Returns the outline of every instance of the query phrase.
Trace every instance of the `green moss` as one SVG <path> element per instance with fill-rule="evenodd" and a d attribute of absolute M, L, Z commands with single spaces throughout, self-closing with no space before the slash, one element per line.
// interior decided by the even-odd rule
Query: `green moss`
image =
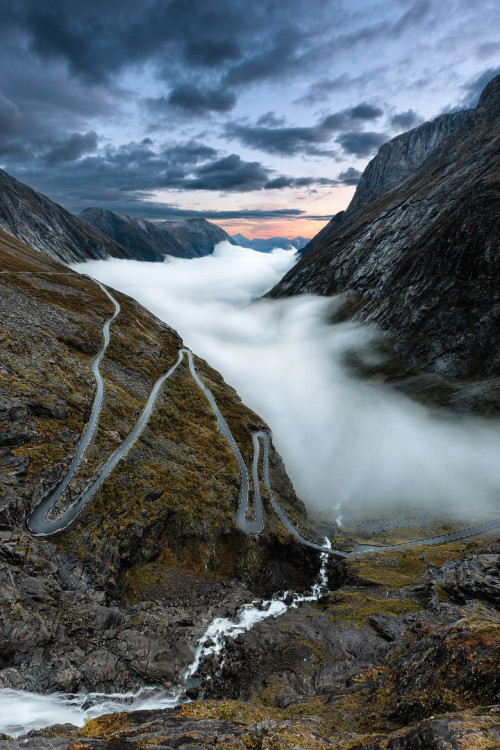
<path fill-rule="evenodd" d="M 429 565 L 442 565 L 446 560 L 470 554 L 484 543 L 480 540 L 472 541 L 454 541 L 439 545 L 424 545 L 401 550 L 382 551 L 349 559 L 346 563 L 348 578 L 353 582 L 379 586 L 389 589 L 398 589 L 402 587 L 415 584 Z"/>
<path fill-rule="evenodd" d="M 391 598 L 374 593 L 361 596 L 359 591 L 350 591 L 342 590 L 331 593 L 328 598 L 328 617 L 333 622 L 344 622 L 359 627 L 368 624 L 370 616 L 380 613 L 384 613 L 396 616 L 404 613 L 420 611 L 421 605 L 404 598 Z"/>

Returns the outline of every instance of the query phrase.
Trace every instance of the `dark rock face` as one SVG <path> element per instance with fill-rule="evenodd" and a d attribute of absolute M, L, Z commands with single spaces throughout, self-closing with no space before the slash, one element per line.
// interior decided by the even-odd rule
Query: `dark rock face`
<path fill-rule="evenodd" d="M 398 352 L 421 370 L 430 370 L 452 379 L 495 377 L 500 371 L 500 351 L 498 344 L 500 309 L 500 257 L 499 240 L 500 208 L 498 176 L 500 117 L 500 76 L 486 87 L 475 111 L 434 149 L 416 171 L 395 188 L 345 218 L 341 226 L 296 265 L 271 292 L 271 296 L 283 296 L 306 292 L 329 295 L 341 291 L 358 299 L 356 318 L 376 325 L 392 334 Z"/>
<path fill-rule="evenodd" d="M 461 125 L 473 110 L 464 110 L 459 112 L 440 116 L 394 138 L 382 146 L 375 157 L 371 160 L 363 172 L 353 197 L 346 211 L 339 212 L 303 249 L 301 255 L 304 255 L 314 250 L 334 235 L 348 218 L 379 197 L 392 190 L 414 173 L 439 143 Z"/>
<path fill-rule="evenodd" d="M 172 220 L 156 223 L 99 208 L 90 208 L 83 211 L 79 216 L 113 240 L 128 248 L 135 259 L 150 261 L 161 261 L 167 256 L 187 258 L 198 257 L 212 253 L 217 243 L 225 240 L 235 244 L 228 234 L 219 227 L 203 219 Z"/>
<path fill-rule="evenodd" d="M 332 217 L 326 226 L 321 229 L 319 233 L 306 244 L 299 253 L 301 257 L 303 257 L 318 247 L 322 246 L 330 237 L 335 235 L 335 234 L 340 228 L 344 222 L 346 211 L 340 211 Z"/>
<path fill-rule="evenodd" d="M 64 263 L 106 258 L 110 256 L 120 258 L 132 257 L 127 248 L 118 244 L 81 219 L 73 215 L 54 202 L 0 170 L 0 227 L 11 235 L 51 258 Z"/>
<path fill-rule="evenodd" d="M 457 129 L 467 118 L 473 110 L 464 110 L 451 114 L 445 114 L 398 136 L 381 146 L 377 154 L 369 163 L 363 172 L 353 198 L 346 211 L 346 219 L 363 208 L 375 199 L 392 190 L 414 173 L 441 141 Z"/>

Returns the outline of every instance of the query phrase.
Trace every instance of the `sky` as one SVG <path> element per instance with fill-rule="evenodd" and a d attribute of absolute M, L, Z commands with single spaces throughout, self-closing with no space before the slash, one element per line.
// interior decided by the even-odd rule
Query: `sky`
<path fill-rule="evenodd" d="M 153 220 L 177 217 L 205 217 L 233 234 L 240 232 L 248 237 L 313 236 L 332 215 L 348 205 L 361 171 L 386 140 L 442 113 L 475 106 L 480 91 L 500 69 L 500 7 L 497 0 L 265 0 L 83 0 L 0 0 L 0 167 L 75 213 L 94 205 Z"/>

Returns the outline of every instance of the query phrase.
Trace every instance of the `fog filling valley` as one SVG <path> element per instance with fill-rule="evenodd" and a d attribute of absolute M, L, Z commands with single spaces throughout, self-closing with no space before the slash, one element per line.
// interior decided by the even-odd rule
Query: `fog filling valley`
<path fill-rule="evenodd" d="M 332 308 L 341 303 L 334 298 L 303 296 L 278 300 L 256 300 L 276 283 L 297 259 L 291 251 L 278 249 L 268 254 L 220 242 L 212 255 L 190 260 L 169 258 L 163 264 L 114 259 L 73 265 L 73 268 L 131 296 L 180 333 L 186 345 L 220 371 L 228 383 L 236 389 L 244 402 L 266 420 L 298 495 L 310 509 L 327 513 L 334 518 L 363 517 L 373 518 L 392 510 L 402 514 L 409 510 L 458 511 L 497 507 L 500 484 L 500 432 L 498 422 L 440 417 L 386 387 L 354 378 L 343 365 L 346 355 L 355 349 L 369 355 L 374 331 L 353 322 L 329 324 Z M 168 399 L 168 383 L 162 396 Z"/>

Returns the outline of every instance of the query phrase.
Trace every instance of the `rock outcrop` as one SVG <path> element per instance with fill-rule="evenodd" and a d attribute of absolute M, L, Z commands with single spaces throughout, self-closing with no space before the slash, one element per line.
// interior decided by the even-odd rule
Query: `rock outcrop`
<path fill-rule="evenodd" d="M 113 212 L 100 208 L 89 208 L 80 213 L 80 217 L 114 241 L 128 248 L 135 259 L 150 261 L 161 261 L 167 256 L 186 258 L 200 257 L 212 253 L 216 244 L 224 240 L 235 244 L 231 237 L 221 228 L 203 219 L 168 220 L 156 223 L 137 217 L 132 217 L 125 214 Z"/>
<path fill-rule="evenodd" d="M 375 324 L 392 335 L 396 349 L 413 367 L 442 375 L 451 380 L 493 378 L 500 374 L 500 351 L 498 335 L 500 314 L 500 200 L 498 164 L 500 149 L 500 77 L 496 77 L 485 89 L 475 110 L 429 154 L 417 170 L 397 186 L 344 218 L 340 227 L 322 239 L 321 244 L 302 258 L 269 294 L 276 297 L 308 292 L 326 295 L 344 292 L 356 310 L 354 318 Z"/>
<path fill-rule="evenodd" d="M 128 249 L 112 240 L 80 218 L 75 216 L 48 198 L 0 170 L 0 228 L 17 239 L 22 241 L 50 258 L 64 263 L 81 262 L 93 259 L 103 259 L 108 257 L 127 258 L 133 257 Z"/>

